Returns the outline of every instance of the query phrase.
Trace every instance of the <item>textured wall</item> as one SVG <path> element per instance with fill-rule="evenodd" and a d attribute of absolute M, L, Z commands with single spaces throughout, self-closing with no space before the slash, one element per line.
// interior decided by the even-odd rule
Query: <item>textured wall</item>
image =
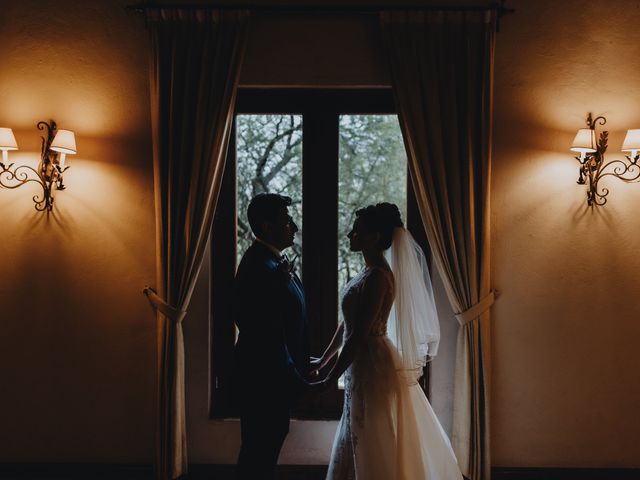
<path fill-rule="evenodd" d="M 640 21 L 640 5 L 636 0 L 573 2 L 510 0 L 517 13 L 504 19 L 503 30 L 498 36 L 495 72 L 495 123 L 492 210 L 492 266 L 494 286 L 502 293 L 493 310 L 494 338 L 494 378 L 492 420 L 493 464 L 509 466 L 640 466 L 640 445 L 636 440 L 640 428 L 637 342 L 640 335 L 640 301 L 638 297 L 640 230 L 640 184 L 624 184 L 618 180 L 605 179 L 611 190 L 607 205 L 593 210 L 586 208 L 584 187 L 576 185 L 577 165 L 568 149 L 588 112 L 608 116 L 609 158 L 621 158 L 620 148 L 626 129 L 640 127 L 640 92 L 636 60 L 640 51 L 640 31 L 630 27 Z"/>
<path fill-rule="evenodd" d="M 16 161 L 36 161 L 39 144 L 36 121 L 52 118 L 77 133 L 78 155 L 69 157 L 68 190 L 58 193 L 55 214 L 48 216 L 34 212 L 29 187 L 14 191 L 0 190 L 0 295 L 2 334 L 0 370 L 4 386 L 0 404 L 4 415 L 0 443 L 0 461 L 65 461 L 150 462 L 153 458 L 155 351 L 155 324 L 139 288 L 154 281 L 154 230 L 145 30 L 141 18 L 125 10 L 126 1 L 48 2 L 8 0 L 0 13 L 4 56 L 0 77 L 0 126 L 14 127 L 21 150 L 11 156 Z M 609 117 L 611 159 L 616 156 L 626 128 L 640 128 L 636 58 L 640 52 L 640 33 L 632 27 L 640 18 L 640 5 L 632 0 L 575 2 L 509 0 L 518 13 L 505 18 L 498 39 L 495 70 L 495 128 L 492 209 L 492 264 L 494 285 L 502 293 L 493 310 L 493 362 L 492 443 L 495 466 L 640 466 L 638 446 L 640 388 L 637 380 L 640 303 L 637 298 L 638 247 L 640 186 L 613 182 L 608 205 L 592 211 L 585 208 L 583 188 L 576 185 L 577 168 L 567 148 L 588 111 Z M 374 20 L 333 20 L 321 17 L 306 20 L 258 19 L 254 24 L 243 79 L 244 84 L 292 85 L 384 85 L 388 80 Z M 193 319 L 196 312 L 206 316 L 207 302 L 201 298 L 184 325 L 190 349 L 188 361 L 189 442 L 193 461 L 233 462 L 238 446 L 238 424 L 207 421 L 207 328 Z M 295 423 L 282 455 L 286 463 L 314 463 L 326 460 L 334 423 Z M 205 273 L 199 290 L 206 293 Z"/>
<path fill-rule="evenodd" d="M 388 85 L 390 81 L 386 61 L 381 55 L 384 47 L 378 26 L 377 16 L 373 14 L 366 15 L 349 13 L 341 15 L 328 13 L 318 14 L 283 14 L 263 13 L 252 18 L 247 55 L 241 77 L 241 84 L 248 86 L 319 86 L 324 87 L 337 86 L 371 86 Z"/>
<path fill-rule="evenodd" d="M 57 193 L 52 215 L 35 212 L 31 198 L 38 190 L 27 185 L 16 190 L 0 190 L 0 295 L 2 335 L 0 362 L 2 424 L 0 438 L 0 461 L 58 461 L 149 462 L 153 454 L 153 400 L 155 393 L 155 320 L 140 290 L 155 279 L 153 202 L 145 32 L 142 22 L 124 9 L 125 1 L 69 1 L 48 2 L 17 0 L 2 2 L 0 26 L 2 33 L 3 66 L 0 70 L 0 125 L 13 128 L 21 150 L 11 154 L 11 161 L 37 164 L 40 146 L 36 121 L 55 119 L 60 127 L 76 131 L 78 154 L 67 157 L 66 190 Z"/>

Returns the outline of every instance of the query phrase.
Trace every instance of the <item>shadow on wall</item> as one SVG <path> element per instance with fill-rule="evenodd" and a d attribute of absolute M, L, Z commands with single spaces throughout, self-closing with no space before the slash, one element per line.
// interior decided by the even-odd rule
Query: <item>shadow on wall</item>
<path fill-rule="evenodd" d="M 14 190 L 0 189 L 3 229 L 3 256 L 0 280 L 0 302 L 3 306 L 4 332 L 13 341 L 3 348 L 0 374 L 13 387 L 3 397 L 3 407 L 13 412 L 2 428 L 12 444 L 2 444 L 2 455 L 15 461 L 37 458 L 40 462 L 91 459 L 96 461 L 145 460 L 152 457 L 154 427 L 152 414 L 155 395 L 155 320 L 140 289 L 155 279 L 155 228 L 150 154 L 147 145 L 134 145 L 114 139 L 90 139 L 78 135 L 78 154 L 68 159 L 70 168 L 65 175 L 66 190 L 55 192 L 54 210 L 50 214 L 35 211 L 32 196 L 39 192 L 37 185 L 26 185 Z M 37 164 L 39 157 L 38 135 L 30 132 L 16 132 L 21 150 L 12 154 L 11 161 Z M 128 438 L 130 443 L 106 441 L 102 438 Z"/>

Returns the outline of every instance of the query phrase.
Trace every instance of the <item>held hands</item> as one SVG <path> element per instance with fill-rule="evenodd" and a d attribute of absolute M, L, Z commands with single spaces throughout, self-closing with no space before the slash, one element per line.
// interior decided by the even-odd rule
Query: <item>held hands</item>
<path fill-rule="evenodd" d="M 314 357 L 310 357 L 310 376 L 311 378 L 315 378 L 319 377 L 320 373 L 320 369 L 324 366 L 321 358 Z"/>
<path fill-rule="evenodd" d="M 331 383 L 328 377 L 322 380 L 319 380 L 320 374 L 320 370 L 325 366 L 324 362 L 322 358 L 314 357 L 310 357 L 310 378 L 315 379 L 315 381 L 309 382 L 308 387 L 308 392 L 312 394 L 318 394 L 326 390 L 330 387 Z"/>

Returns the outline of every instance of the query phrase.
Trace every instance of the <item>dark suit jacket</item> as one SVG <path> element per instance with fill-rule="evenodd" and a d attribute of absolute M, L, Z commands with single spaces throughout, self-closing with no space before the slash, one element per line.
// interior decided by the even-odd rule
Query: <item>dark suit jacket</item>
<path fill-rule="evenodd" d="M 240 401 L 250 398 L 254 401 L 285 403 L 292 404 L 305 387 L 309 369 L 309 344 L 305 310 L 305 299 L 302 285 L 296 274 L 290 275 L 282 268 L 280 258 L 261 242 L 255 242 L 246 251 L 237 270 L 234 287 L 234 319 L 239 331 L 235 352 L 236 390 L 241 396 Z"/>

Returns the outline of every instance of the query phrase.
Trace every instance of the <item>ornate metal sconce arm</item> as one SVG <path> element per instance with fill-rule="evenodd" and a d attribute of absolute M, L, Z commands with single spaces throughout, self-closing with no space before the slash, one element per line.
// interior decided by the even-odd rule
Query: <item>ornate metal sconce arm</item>
<path fill-rule="evenodd" d="M 640 166 L 638 162 L 640 155 L 625 156 L 626 160 L 616 159 L 605 163 L 605 155 L 608 145 L 608 131 L 601 131 L 596 144 L 596 151 L 576 158 L 580 162 L 578 184 L 588 184 L 587 201 L 589 206 L 601 206 L 606 203 L 609 189 L 599 184 L 600 180 L 608 176 L 612 176 L 629 183 L 640 179 Z M 605 117 L 599 116 L 593 120 L 590 113 L 586 121 L 588 128 L 594 130 L 597 124 L 603 125 L 607 122 Z"/>
<path fill-rule="evenodd" d="M 607 193 L 603 195 L 599 195 L 597 188 L 597 182 L 601 179 L 607 176 L 613 176 L 627 183 L 630 183 L 636 181 L 640 178 L 640 166 L 636 163 L 639 156 L 635 156 L 635 160 L 627 156 L 629 163 L 627 163 L 621 160 L 614 160 L 608 163 L 601 168 L 599 175 L 596 180 L 596 195 L 600 198 L 604 198 L 608 193 L 608 189 L 604 188 L 600 190 Z M 596 202 L 599 206 L 607 202 L 605 198 L 603 203 Z M 612 167 L 610 171 L 605 171 L 611 167 Z"/>
<path fill-rule="evenodd" d="M 6 165 L 0 161 L 0 187 L 15 189 L 33 181 L 40 185 L 43 191 L 42 195 L 36 195 L 32 197 L 37 211 L 52 211 L 54 199 L 53 194 L 54 185 L 58 191 L 65 188 L 63 181 L 63 174 L 69 167 L 60 165 L 58 153 L 50 148 L 56 133 L 57 125 L 53 120 L 49 123 L 42 121 L 37 124 L 38 130 L 46 130 L 46 137 L 42 135 L 41 152 L 41 159 L 36 169 L 27 165 L 21 165 L 13 168 L 13 163 Z"/>
<path fill-rule="evenodd" d="M 35 204 L 36 211 L 51 211 L 53 207 L 53 197 L 51 194 L 51 184 L 48 184 L 39 174 L 37 170 L 29 166 L 23 165 L 17 167 L 12 171 L 13 164 L 6 166 L 2 163 L 0 163 L 1 170 L 0 175 L 0 186 L 10 189 L 16 189 L 30 182 L 34 182 L 40 185 L 43 190 L 42 196 L 35 194 L 32 198 Z"/>
<path fill-rule="evenodd" d="M 591 113 L 589 113 L 586 121 L 588 128 L 593 129 L 591 130 L 595 129 L 597 124 L 604 125 L 605 125 L 607 121 L 605 117 L 603 116 L 599 116 L 594 119 L 592 119 L 592 117 Z"/>

